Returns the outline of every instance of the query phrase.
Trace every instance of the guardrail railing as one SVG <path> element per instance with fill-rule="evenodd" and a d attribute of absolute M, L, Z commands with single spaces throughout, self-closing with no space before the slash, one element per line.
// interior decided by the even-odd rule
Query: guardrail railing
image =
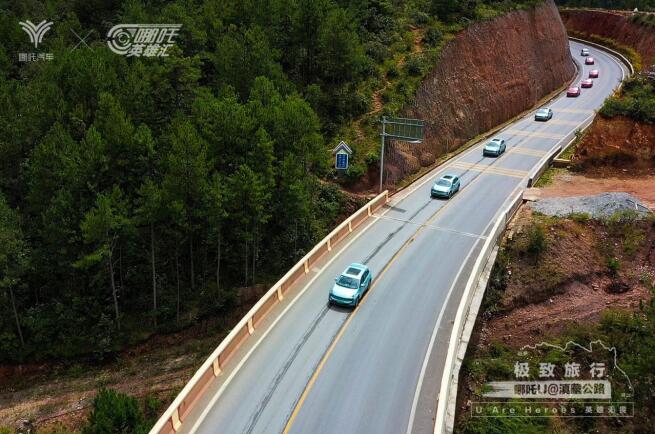
<path fill-rule="evenodd" d="M 593 46 L 599 49 L 607 52 L 611 54 L 619 59 L 628 67 L 629 71 L 629 75 L 635 74 L 634 67 L 628 58 L 627 59 L 624 55 L 617 51 L 609 48 L 597 43 L 576 37 L 568 36 L 568 39 Z"/>
<path fill-rule="evenodd" d="M 450 399 L 454 382 L 454 376 L 458 375 L 459 371 L 456 367 L 457 363 L 457 351 L 473 296 L 475 288 L 487 262 L 498 240 L 503 233 L 508 223 L 522 202 L 524 190 L 520 190 L 500 212 L 480 253 L 477 258 L 465 287 L 462 297 L 453 325 L 449 341 L 447 355 L 438 396 L 438 403 L 434 430 L 434 434 L 451 433 L 454 428 L 454 410 L 449 412 Z M 547 168 L 559 153 L 575 140 L 575 131 L 568 134 L 566 138 L 570 139 L 565 146 L 558 146 L 546 155 L 527 177 L 527 187 L 531 186 Z M 629 60 L 619 53 L 601 45 L 578 38 L 569 37 L 569 39 L 591 45 L 608 52 L 623 61 L 628 67 L 631 75 L 635 70 Z M 592 116 L 583 123 L 582 127 L 587 128 L 593 120 Z"/>
<path fill-rule="evenodd" d="M 278 304 L 284 302 L 286 294 L 293 284 L 309 273 L 311 265 L 315 263 L 326 254 L 330 253 L 334 247 L 346 238 L 378 209 L 388 202 L 389 198 L 388 191 L 384 191 L 340 224 L 297 263 L 274 285 L 267 292 L 250 310 L 231 331 L 202 365 L 151 430 L 149 434 L 173 434 L 180 430 L 186 418 L 200 397 L 206 392 L 208 387 L 215 381 L 236 351 L 255 331 L 272 308 Z"/>
<path fill-rule="evenodd" d="M 507 224 L 522 202 L 523 192 L 521 189 L 500 212 L 477 258 L 466 284 L 455 318 L 449 342 L 447 355 L 440 388 L 434 432 L 436 434 L 453 431 L 452 420 L 447 414 L 452 383 L 452 377 L 456 362 L 456 355 L 459 337 L 461 336 L 476 285 L 489 257 L 499 238 L 505 230 Z"/>

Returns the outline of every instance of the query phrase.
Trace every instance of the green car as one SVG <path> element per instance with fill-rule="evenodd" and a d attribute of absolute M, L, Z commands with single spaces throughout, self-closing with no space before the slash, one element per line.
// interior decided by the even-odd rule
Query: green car
<path fill-rule="evenodd" d="M 372 274 L 369 268 L 365 265 L 356 263 L 352 263 L 342 274 L 335 279 L 335 282 L 329 293 L 328 302 L 330 305 L 334 304 L 338 305 L 356 307 L 365 293 L 370 287 L 372 280 Z"/>

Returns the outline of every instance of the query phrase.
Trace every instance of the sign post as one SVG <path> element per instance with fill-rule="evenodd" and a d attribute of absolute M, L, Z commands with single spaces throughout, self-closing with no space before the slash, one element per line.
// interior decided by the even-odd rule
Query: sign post
<path fill-rule="evenodd" d="M 349 166 L 349 162 L 350 156 L 353 152 L 349 146 L 343 141 L 341 141 L 338 146 L 334 148 L 332 152 L 335 157 L 335 167 L 338 171 L 343 172 L 347 170 Z"/>
<path fill-rule="evenodd" d="M 385 142 L 385 137 L 389 137 L 398 140 L 405 141 L 411 143 L 422 143 L 424 136 L 424 121 L 416 119 L 398 118 L 393 118 L 387 119 L 385 115 L 382 118 L 381 151 L 380 156 L 380 173 L 379 192 L 382 192 L 383 186 L 383 173 Z"/>

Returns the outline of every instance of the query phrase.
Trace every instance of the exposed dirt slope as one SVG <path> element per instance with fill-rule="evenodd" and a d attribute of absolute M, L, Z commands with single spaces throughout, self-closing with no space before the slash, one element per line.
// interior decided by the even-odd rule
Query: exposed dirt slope
<path fill-rule="evenodd" d="M 576 166 L 584 171 L 592 173 L 608 167 L 618 169 L 626 169 L 638 172 L 647 172 L 655 168 L 655 125 L 635 121 L 626 117 L 619 116 L 609 119 L 601 117 L 596 118 L 592 126 L 578 145 L 572 159 Z"/>
<path fill-rule="evenodd" d="M 655 60 L 655 28 L 631 22 L 630 18 L 631 14 L 597 10 L 564 9 L 560 11 L 562 19 L 567 30 L 589 34 L 594 34 L 613 39 L 621 44 L 633 47 L 640 55 L 644 66 L 653 64 Z"/>
<path fill-rule="evenodd" d="M 462 32 L 444 48 L 435 68 L 418 88 L 414 106 L 405 113 L 409 117 L 414 117 L 426 120 L 425 140 L 422 145 L 389 146 L 394 155 L 389 155 L 386 180 L 390 185 L 402 177 L 434 162 L 436 157 L 444 153 L 447 147 L 453 150 L 477 135 L 502 123 L 532 106 L 540 99 L 563 84 L 572 77 L 575 71 L 570 57 L 565 30 L 554 3 L 547 1 L 533 9 L 513 12 L 505 16 L 473 25 Z"/>

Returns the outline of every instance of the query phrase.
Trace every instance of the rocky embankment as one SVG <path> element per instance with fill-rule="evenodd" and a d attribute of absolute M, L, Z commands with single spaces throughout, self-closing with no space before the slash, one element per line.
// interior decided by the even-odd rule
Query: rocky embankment
<path fill-rule="evenodd" d="M 458 34 L 444 49 L 434 69 L 421 84 L 416 94 L 414 106 L 403 113 L 407 116 L 426 120 L 425 141 L 421 144 L 390 146 L 385 175 L 387 183 L 392 184 L 401 178 L 431 164 L 448 149 L 452 151 L 476 136 L 504 122 L 532 106 L 542 98 L 571 79 L 575 71 L 570 55 L 566 33 L 555 4 L 550 0 L 530 9 L 517 11 L 495 19 L 475 24 Z"/>
<path fill-rule="evenodd" d="M 643 67 L 655 63 L 655 28 L 632 21 L 632 13 L 612 11 L 574 9 L 563 9 L 560 11 L 562 20 L 567 30 L 578 34 L 597 35 L 614 40 L 620 44 L 634 48 L 641 57 Z"/>
<path fill-rule="evenodd" d="M 627 117 L 619 116 L 612 118 L 605 118 L 599 115 L 576 148 L 576 151 L 572 159 L 576 167 L 585 171 L 594 172 L 601 168 L 612 167 L 618 169 L 627 169 L 638 172 L 652 170 L 655 166 L 655 125 L 636 121 Z"/>

